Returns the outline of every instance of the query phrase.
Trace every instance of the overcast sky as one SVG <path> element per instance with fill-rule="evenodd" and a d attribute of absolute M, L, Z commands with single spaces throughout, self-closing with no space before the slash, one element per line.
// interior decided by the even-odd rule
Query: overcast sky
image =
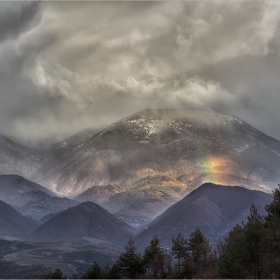
<path fill-rule="evenodd" d="M 218 1 L 166 2 L 0 2 L 0 133 L 13 137 L 29 145 L 63 139 L 82 129 L 89 127 L 97 128 L 102 127 L 137 111 L 147 108 L 210 106 L 216 107 L 224 112 L 241 118 L 265 133 L 280 140 L 280 62 L 279 58 L 280 36 L 280 2 L 234 2 Z"/>

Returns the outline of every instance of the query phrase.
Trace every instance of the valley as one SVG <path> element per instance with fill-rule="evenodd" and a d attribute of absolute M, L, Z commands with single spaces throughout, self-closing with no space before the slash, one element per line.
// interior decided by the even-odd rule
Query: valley
<path fill-rule="evenodd" d="M 115 260 L 119 252 L 112 244 L 100 241 L 97 239 L 87 243 L 69 242 L 44 243 L 11 241 L 0 241 L 0 255 L 1 259 L 0 266 L 0 278 L 16 278 L 20 279 L 25 278 L 30 278 L 35 276 L 39 277 L 50 270 L 54 270 L 59 267 L 67 275 L 72 278 L 82 275 L 92 264 L 96 259 L 103 268 L 107 264 L 111 265 Z"/>

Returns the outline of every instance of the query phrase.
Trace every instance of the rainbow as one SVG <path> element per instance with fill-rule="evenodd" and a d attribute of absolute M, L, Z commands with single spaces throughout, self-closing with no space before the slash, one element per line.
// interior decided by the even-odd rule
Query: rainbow
<path fill-rule="evenodd" d="M 231 162 L 226 158 L 224 157 L 216 157 L 210 156 L 200 160 L 197 164 L 199 168 L 201 173 L 204 174 L 206 182 L 210 182 L 218 184 L 226 184 L 228 183 L 227 178 L 226 180 L 228 174 L 235 174 L 234 169 Z"/>

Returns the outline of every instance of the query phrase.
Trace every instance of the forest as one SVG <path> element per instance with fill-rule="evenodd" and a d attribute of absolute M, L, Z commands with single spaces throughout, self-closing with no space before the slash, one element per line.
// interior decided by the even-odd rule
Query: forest
<path fill-rule="evenodd" d="M 155 235 L 142 254 L 137 250 L 132 239 L 129 240 L 127 245 L 122 253 L 118 257 L 114 265 L 110 267 L 108 265 L 102 268 L 95 262 L 82 277 L 82 279 L 154 279 L 160 278 L 179 279 L 215 279 L 219 278 L 236 279 L 280 279 L 280 188 L 273 190 L 273 202 L 265 207 L 267 213 L 263 218 L 258 212 L 254 205 L 251 206 L 249 215 L 246 223 L 238 224 L 230 230 L 224 239 L 214 244 L 210 243 L 199 228 L 193 231 L 187 239 L 179 233 L 177 237 L 172 238 L 172 247 L 168 250 L 161 247 L 159 239 Z M 59 267 L 55 272 L 50 271 L 44 278 L 51 279 L 66 279 Z"/>

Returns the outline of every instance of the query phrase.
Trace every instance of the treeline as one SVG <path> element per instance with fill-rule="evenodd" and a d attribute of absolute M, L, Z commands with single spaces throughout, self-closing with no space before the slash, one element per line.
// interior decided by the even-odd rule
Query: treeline
<path fill-rule="evenodd" d="M 217 278 L 216 257 L 211 248 L 208 241 L 200 230 L 196 229 L 190 236 L 190 238 L 186 239 L 180 234 L 174 239 L 172 239 L 173 245 L 170 252 L 162 248 L 159 240 L 156 236 L 151 240 L 149 245 L 145 250 L 143 256 L 138 252 L 133 240 L 129 240 L 124 252 L 120 254 L 115 264 L 110 269 L 107 265 L 103 271 L 96 262 L 83 276 L 82 279 L 120 279 L 125 278 L 129 279 L 146 278 L 159 279 L 166 278 Z"/>
<path fill-rule="evenodd" d="M 103 269 L 95 262 L 92 266 L 82 277 L 82 279 L 120 279 L 125 278 L 129 279 L 146 278 L 185 278 L 189 279 L 194 278 L 206 279 L 229 278 L 233 279 L 244 278 L 258 279 L 256 278 L 276 279 L 280 278 L 280 190 L 278 189 L 273 192 L 273 202 L 266 206 L 267 215 L 263 217 L 259 215 L 256 207 L 252 205 L 247 223 L 243 223 L 234 227 L 225 238 L 213 247 L 199 229 L 191 233 L 189 238 L 185 238 L 180 233 L 176 238 L 172 238 L 172 246 L 170 251 L 163 249 L 160 245 L 160 241 L 156 236 L 151 240 L 149 245 L 145 250 L 143 256 L 138 252 L 133 240 L 129 240 L 124 252 L 120 254 L 115 264 L 111 267 L 107 266 Z"/>

